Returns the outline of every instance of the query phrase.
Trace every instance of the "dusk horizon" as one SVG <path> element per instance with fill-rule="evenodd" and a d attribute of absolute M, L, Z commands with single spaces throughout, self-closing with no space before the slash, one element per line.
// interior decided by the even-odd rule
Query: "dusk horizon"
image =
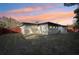
<path fill-rule="evenodd" d="M 1 9 L 0 10 L 0 17 L 3 16 L 10 17 L 16 19 L 17 21 L 24 22 L 33 22 L 37 21 L 42 22 L 52 22 L 64 25 L 69 25 L 73 24 L 74 18 L 73 20 L 74 15 L 75 15 L 73 11 L 76 9 L 76 6 L 67 7 L 63 5 L 65 4 L 61 3 L 12 3 L 8 4 L 8 3 L 3 4 L 4 3 L 0 4 Z"/>

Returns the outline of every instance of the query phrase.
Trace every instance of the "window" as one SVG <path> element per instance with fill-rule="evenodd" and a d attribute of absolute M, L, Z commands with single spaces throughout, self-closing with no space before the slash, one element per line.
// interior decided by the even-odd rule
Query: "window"
<path fill-rule="evenodd" d="M 56 28 L 54 25 L 53 28 Z"/>
<path fill-rule="evenodd" d="M 49 28 L 54 28 L 51 26 L 49 26 Z"/>

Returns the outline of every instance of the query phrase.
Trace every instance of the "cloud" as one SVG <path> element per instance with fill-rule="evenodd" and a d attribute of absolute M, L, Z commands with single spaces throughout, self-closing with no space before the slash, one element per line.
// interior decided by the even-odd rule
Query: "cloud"
<path fill-rule="evenodd" d="M 49 12 L 51 13 L 46 13 L 38 15 L 32 16 L 20 16 L 20 19 L 33 19 L 44 20 L 48 19 L 50 19 L 48 20 L 53 19 L 66 18 L 73 17 L 74 15 L 74 13 L 72 12 Z M 18 17 L 19 17 L 19 16 L 18 15 Z"/>
<path fill-rule="evenodd" d="M 74 13 L 72 12 L 49 12 L 51 13 L 42 14 L 37 16 L 36 18 L 41 19 L 51 19 L 64 18 L 73 17 L 74 15 Z"/>
<path fill-rule="evenodd" d="M 11 16 L 9 14 L 5 13 L 0 13 L 0 17 L 5 16 Z"/>
<path fill-rule="evenodd" d="M 39 7 L 29 7 L 21 9 L 11 10 L 6 13 L 15 14 L 19 14 L 31 12 L 42 9 Z"/>
<path fill-rule="evenodd" d="M 28 13 L 36 11 L 39 11 L 37 12 L 44 10 L 54 7 L 56 5 L 48 4 L 46 5 L 41 6 L 43 5 L 40 6 L 32 6 L 23 8 L 10 10 L 6 12 L 2 13 L 0 13 L 0 16 L 4 16 L 11 17 L 21 22 L 28 22 L 28 21 L 32 22 L 37 21 L 42 21 L 40 22 L 44 21 L 48 21 L 60 23 L 64 24 L 65 22 L 66 24 L 69 23 L 70 21 L 70 25 L 72 22 L 72 18 L 74 15 L 74 13 L 69 11 L 70 12 L 59 11 L 55 12 L 53 11 L 49 12 L 51 11 L 44 13 L 40 13 L 39 15 L 25 16 L 27 15 L 21 16 L 23 15 L 21 14 Z M 20 13 L 21 15 L 19 15 Z M 69 22 L 68 22 L 68 21 L 69 21 Z"/>
<path fill-rule="evenodd" d="M 49 12 L 51 13 L 47 13 L 34 16 L 10 16 L 12 17 L 18 20 L 18 21 L 25 22 L 30 22 L 28 21 L 32 22 L 37 21 L 43 22 L 41 21 L 48 21 L 55 22 L 63 24 L 72 24 L 72 19 L 74 15 L 74 13 L 72 12 Z"/>
<path fill-rule="evenodd" d="M 54 7 L 56 4 L 47 4 L 47 5 L 35 6 L 31 6 L 23 8 L 11 10 L 10 10 L 5 13 L 14 14 L 20 14 L 32 12 L 37 11 L 43 10 Z"/>
<path fill-rule="evenodd" d="M 8 17 L 11 17 L 17 20 L 17 21 L 24 22 L 30 22 L 41 21 L 39 22 L 48 21 L 54 22 L 65 25 L 68 24 L 72 24 L 73 22 L 73 16 L 76 15 L 72 12 L 47 12 L 49 13 L 39 14 L 41 15 L 28 16 L 17 16 L 11 15 L 7 14 L 9 15 L 5 14 L 0 14 L 0 16 L 5 15 Z"/>

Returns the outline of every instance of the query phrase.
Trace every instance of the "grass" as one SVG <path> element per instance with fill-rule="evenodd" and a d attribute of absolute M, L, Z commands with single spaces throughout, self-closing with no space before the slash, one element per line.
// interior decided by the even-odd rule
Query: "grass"
<path fill-rule="evenodd" d="M 19 33 L 8 33 L 10 34 L 1 35 L 0 38 L 0 54 L 3 55 L 75 55 L 73 54 L 78 55 L 79 53 L 79 33 L 75 33 L 61 34 L 57 34 L 45 36 L 42 36 L 38 38 L 34 39 L 25 39 L 23 35 Z"/>

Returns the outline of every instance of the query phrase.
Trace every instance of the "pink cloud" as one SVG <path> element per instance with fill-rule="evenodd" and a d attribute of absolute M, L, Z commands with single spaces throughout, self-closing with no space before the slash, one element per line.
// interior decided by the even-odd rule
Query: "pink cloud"
<path fill-rule="evenodd" d="M 70 25 L 72 23 L 72 19 L 71 18 L 74 16 L 74 13 L 73 12 L 53 12 L 51 11 L 51 12 L 44 13 L 39 15 L 34 15 L 34 16 L 15 16 L 15 13 L 17 15 L 17 14 L 29 13 L 30 12 L 38 11 L 39 12 L 40 10 L 45 10 L 45 9 L 51 8 L 52 6 L 51 4 L 48 4 L 43 6 L 35 6 L 33 7 L 32 5 L 31 7 L 25 7 L 25 8 L 21 8 L 21 9 L 14 9 L 14 10 L 10 10 L 4 13 L 0 13 L 0 16 L 7 16 L 7 17 L 11 17 L 21 22 L 28 22 L 28 21 L 33 22 L 33 21 L 41 21 L 42 22 L 42 21 L 51 21 L 51 22 L 57 22 L 57 23 L 66 24 L 70 22 Z M 53 8 L 55 5 L 53 5 Z M 70 21 L 68 22 L 68 21 Z"/>
<path fill-rule="evenodd" d="M 11 10 L 10 10 L 5 13 L 14 14 L 19 14 L 31 12 L 44 10 L 50 8 L 54 7 L 54 4 L 49 4 L 45 5 L 37 6 L 32 6 L 23 8 Z M 56 5 L 56 4 L 55 3 L 55 5 Z"/>
<path fill-rule="evenodd" d="M 20 18 L 18 19 L 35 19 L 42 20 L 51 19 L 55 19 L 59 18 L 57 19 L 62 18 L 67 18 L 75 16 L 74 15 L 74 13 L 72 12 L 49 12 L 51 13 L 46 13 L 38 15 L 32 16 L 16 16 Z"/>
<path fill-rule="evenodd" d="M 10 16 L 12 17 L 18 20 L 18 21 L 25 22 L 30 22 L 28 21 L 32 22 L 37 21 L 42 21 L 40 22 L 44 21 L 48 21 L 55 22 L 63 24 L 72 24 L 72 18 L 74 15 L 74 13 L 72 12 L 50 12 L 48 13 L 42 14 L 34 16 Z M 68 21 L 69 21 L 69 22 L 68 23 Z"/>
<path fill-rule="evenodd" d="M 29 7 L 27 8 L 20 9 L 12 10 L 11 10 L 6 13 L 16 14 L 20 14 L 25 13 L 32 12 L 36 10 L 40 10 L 42 8 L 36 7 Z"/>

